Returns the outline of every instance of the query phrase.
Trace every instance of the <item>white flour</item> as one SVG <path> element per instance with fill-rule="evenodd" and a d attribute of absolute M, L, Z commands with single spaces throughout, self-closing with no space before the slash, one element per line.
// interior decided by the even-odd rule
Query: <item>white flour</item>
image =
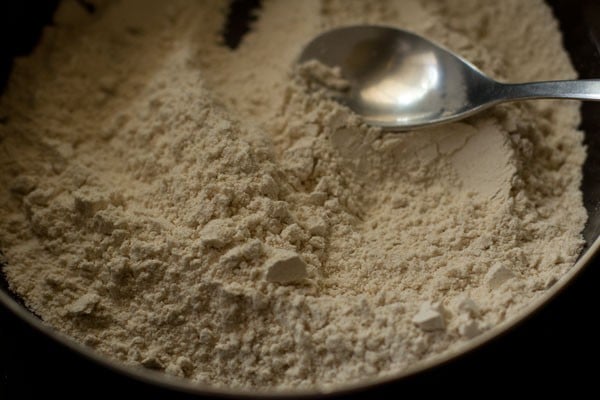
<path fill-rule="evenodd" d="M 113 358 L 218 386 L 268 388 L 327 387 L 394 373 L 460 345 L 511 316 L 555 282 L 573 264 L 583 243 L 580 233 L 586 218 L 579 187 L 584 156 L 577 103 L 547 101 L 504 105 L 462 122 L 409 134 L 383 134 L 360 124 L 359 119 L 321 94 L 303 74 L 292 74 L 292 66 L 303 45 L 322 30 L 343 24 L 378 23 L 411 29 L 458 52 L 495 78 L 517 81 L 575 77 L 550 10 L 539 0 L 265 1 L 257 23 L 236 52 L 223 47 L 220 38 L 226 2 L 132 1 L 100 2 L 93 17 L 84 13 L 75 2 L 65 2 L 35 55 L 18 61 L 0 108 L 0 246 L 8 262 L 5 272 L 13 289 L 49 324 Z"/>

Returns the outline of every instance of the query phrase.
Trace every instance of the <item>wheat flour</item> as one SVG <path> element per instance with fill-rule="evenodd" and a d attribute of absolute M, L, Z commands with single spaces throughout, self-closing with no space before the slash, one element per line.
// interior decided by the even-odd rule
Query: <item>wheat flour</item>
<path fill-rule="evenodd" d="M 462 122 L 407 134 L 386 134 L 363 125 L 357 117 L 326 97 L 309 75 L 291 68 L 303 45 L 322 30 L 346 24 L 379 23 L 410 29 L 455 50 L 496 79 L 515 81 L 575 78 L 575 73 L 562 46 L 558 25 L 544 2 L 533 0 L 266 1 L 252 30 L 235 52 L 222 45 L 220 38 L 227 2 L 131 1 L 95 1 L 96 13 L 88 14 L 75 1 L 64 1 L 35 54 L 18 61 L 0 105 L 0 247 L 7 257 L 4 271 L 13 290 L 48 324 L 112 358 L 215 386 L 243 388 L 327 388 L 394 373 L 455 348 L 514 315 L 556 281 L 573 265 L 583 244 L 581 233 L 586 217 L 579 188 L 584 157 L 577 103 L 548 101 L 503 105 Z"/>

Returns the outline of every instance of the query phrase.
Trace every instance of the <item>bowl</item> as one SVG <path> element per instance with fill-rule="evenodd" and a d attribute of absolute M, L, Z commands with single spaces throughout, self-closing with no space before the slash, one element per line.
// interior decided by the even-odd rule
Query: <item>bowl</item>
<path fill-rule="evenodd" d="M 600 245 L 600 103 L 585 103 L 582 107 L 582 128 L 586 133 L 586 144 L 588 148 L 588 155 L 584 168 L 584 177 L 582 185 L 585 206 L 589 216 L 583 234 L 586 244 L 575 266 L 542 296 L 523 309 L 517 316 L 486 332 L 460 349 L 415 366 L 393 376 L 345 386 L 325 395 L 330 396 L 365 394 L 369 395 L 401 383 L 428 382 L 439 370 L 458 368 L 461 360 L 483 352 L 505 339 L 509 333 L 519 333 L 529 329 L 535 316 L 559 302 L 568 286 L 576 282 L 598 252 Z M 308 396 L 314 398 L 325 394 L 316 391 L 272 392 L 253 392 L 216 389 L 170 377 L 164 374 L 145 369 L 130 367 L 112 360 L 93 351 L 48 326 L 26 308 L 20 299 L 8 290 L 8 284 L 0 273 L 0 306 L 8 310 L 30 327 L 60 346 L 83 357 L 86 361 L 139 381 L 145 382 L 147 390 L 160 390 L 156 387 L 166 388 L 171 391 L 201 396 L 228 395 L 239 396 L 262 395 L 266 397 Z M 565 45 L 581 78 L 600 77 L 600 4 L 592 0 L 548 0 L 561 24 Z M 10 46 L 0 46 L 0 90 L 9 73 L 9 60 L 17 54 L 25 53 L 33 47 L 43 25 L 49 21 L 54 4 L 32 2 L 35 6 L 14 9 L 15 21 L 27 21 L 21 26 L 26 28 L 17 36 L 2 31 L 3 40 L 9 40 Z M 245 29 L 244 15 L 250 15 L 249 9 L 256 7 L 256 1 L 238 1 L 234 2 L 238 8 L 230 35 L 242 35 Z"/>

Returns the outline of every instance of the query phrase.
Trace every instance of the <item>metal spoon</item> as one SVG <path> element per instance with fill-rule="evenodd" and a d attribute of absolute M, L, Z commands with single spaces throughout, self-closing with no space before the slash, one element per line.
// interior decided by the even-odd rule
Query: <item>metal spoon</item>
<path fill-rule="evenodd" d="M 360 115 L 366 123 L 389 130 L 407 130 L 461 119 L 499 103 L 518 100 L 556 98 L 586 100 L 600 100 L 600 80 L 583 80 L 540 82 L 516 84 L 505 84 L 492 80 L 470 63 L 457 55 L 413 33 L 394 28 L 379 26 L 349 26 L 328 31 L 313 39 L 304 49 L 299 59 L 299 63 L 316 60 L 328 66 L 340 68 L 342 77 L 350 83 L 350 89 L 340 94 L 338 100 Z"/>

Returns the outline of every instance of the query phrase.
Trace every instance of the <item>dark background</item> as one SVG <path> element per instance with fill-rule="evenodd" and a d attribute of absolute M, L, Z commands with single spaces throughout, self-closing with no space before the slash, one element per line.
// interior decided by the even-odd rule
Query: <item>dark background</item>
<path fill-rule="evenodd" d="M 600 353 L 600 333 L 597 329 L 600 302 L 598 292 L 600 263 L 596 260 L 588 266 L 564 292 L 525 323 L 492 343 L 449 364 L 401 382 L 377 387 L 371 390 L 344 396 L 355 398 L 379 398 L 390 395 L 399 396 L 415 393 L 421 398 L 442 391 L 445 397 L 494 397 L 501 394 L 521 397 L 524 388 L 529 392 L 555 394 L 564 388 L 572 394 L 580 389 L 586 391 L 589 397 L 598 398 L 600 371 L 598 365 Z M 185 399 L 190 397 L 147 385 L 121 376 L 96 365 L 45 337 L 0 306 L 0 400 L 51 398 L 107 397 L 112 396 L 157 399 Z M 15 55 L 27 54 L 37 41 L 40 26 L 50 22 L 56 1 L 5 1 L 0 1 L 0 91 L 10 68 L 10 61 Z M 572 50 L 573 61 L 583 77 L 600 77 L 600 60 L 598 56 L 598 43 L 586 22 L 591 19 L 594 1 L 551 0 L 550 2 L 560 16 L 567 46 Z M 225 28 L 224 37 L 227 44 L 233 48 L 246 29 L 243 21 L 248 19 L 248 9 L 257 6 L 258 1 L 235 0 L 230 22 Z M 600 132 L 600 104 L 586 104 L 583 110 L 586 117 L 583 127 L 589 132 Z M 587 181 L 600 176 L 594 167 L 597 156 L 591 155 L 585 172 Z M 593 207 L 590 194 L 586 192 L 586 206 Z M 588 142 L 600 140 L 593 135 L 588 135 Z M 582 6 L 591 3 L 592 8 Z M 86 5 L 91 12 L 94 7 Z"/>

